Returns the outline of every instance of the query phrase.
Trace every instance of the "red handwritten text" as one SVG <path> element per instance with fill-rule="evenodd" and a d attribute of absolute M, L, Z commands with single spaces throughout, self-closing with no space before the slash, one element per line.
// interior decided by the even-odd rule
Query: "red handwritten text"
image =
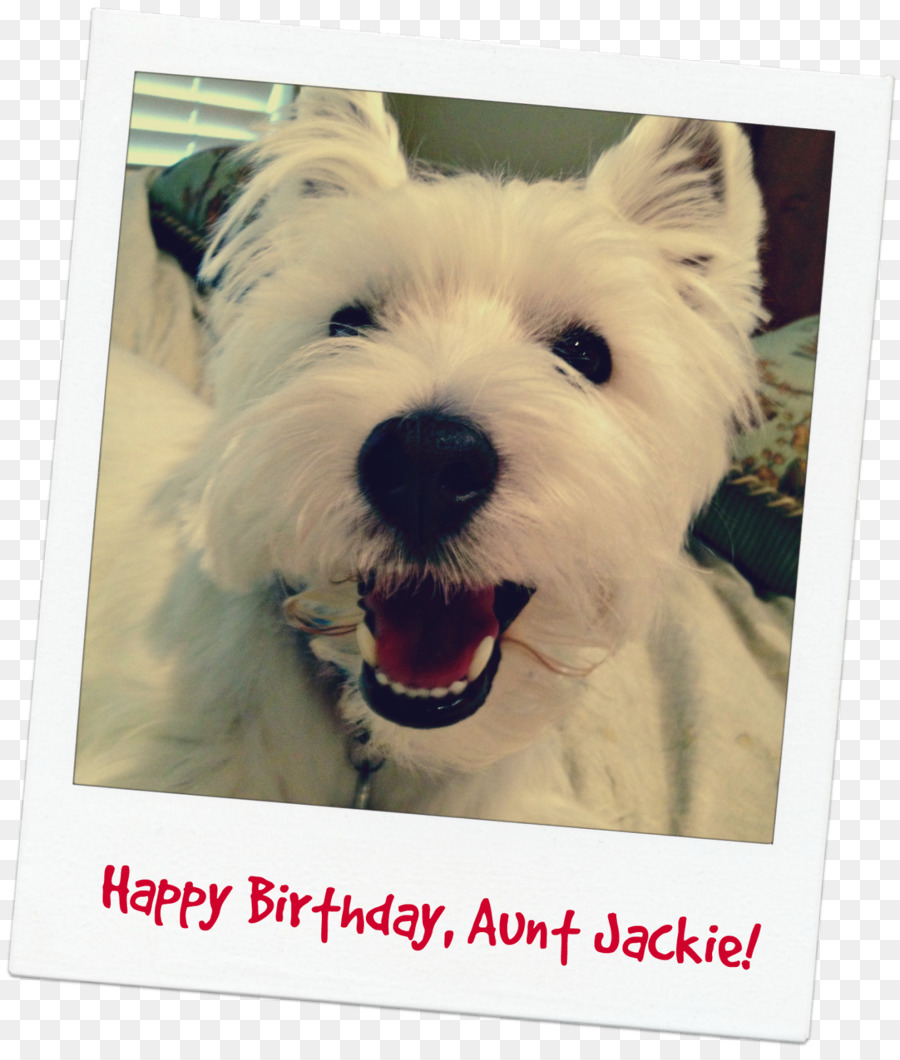
<path fill-rule="evenodd" d="M 102 894 L 104 907 L 111 908 L 113 894 L 117 895 L 120 912 L 128 913 L 129 909 L 152 916 L 156 925 L 163 926 L 163 911 L 166 906 L 177 906 L 179 911 L 178 921 L 181 928 L 189 928 L 187 910 L 209 905 L 210 915 L 208 919 L 199 921 L 198 925 L 202 931 L 210 930 L 219 918 L 224 902 L 232 890 L 230 885 L 220 891 L 215 883 L 209 885 L 208 891 L 196 886 L 189 880 L 181 887 L 173 885 L 165 877 L 157 881 L 145 878 L 136 880 L 133 887 L 129 887 L 130 866 L 122 865 L 117 883 L 115 877 L 115 865 L 106 865 L 104 874 Z"/>
<path fill-rule="evenodd" d="M 501 913 L 499 919 L 499 936 L 502 943 L 508 946 L 518 944 L 523 937 L 527 946 L 536 941 L 541 949 L 546 949 L 548 944 L 548 929 L 545 921 L 526 920 L 522 913 L 516 911 L 515 916 L 516 925 L 513 931 L 510 926 L 509 914 Z M 491 904 L 489 898 L 484 898 L 481 902 L 468 937 L 468 943 L 472 944 L 480 934 L 484 934 L 491 946 L 496 946 L 498 933 Z M 550 930 L 549 935 L 560 936 L 560 962 L 564 967 L 568 962 L 568 942 L 571 935 L 580 934 L 580 929 L 572 926 L 575 911 L 570 909 L 566 911 L 561 925 Z"/>
<path fill-rule="evenodd" d="M 397 905 L 392 919 L 395 896 L 389 893 L 383 902 L 368 909 L 354 905 L 352 895 L 346 894 L 339 903 L 335 901 L 336 888 L 327 886 L 320 902 L 312 906 L 313 896 L 290 890 L 287 884 L 280 885 L 278 898 L 270 896 L 276 884 L 262 876 L 249 876 L 251 913 L 248 923 L 255 924 L 272 916 L 275 922 L 282 923 L 286 921 L 292 927 L 299 927 L 304 919 L 300 912 L 306 910 L 313 915 L 305 918 L 317 920 L 321 943 L 328 943 L 331 928 L 352 928 L 361 935 L 367 927 L 386 936 L 393 934 L 408 938 L 414 951 L 420 951 L 430 942 L 436 925 L 445 908 L 442 904 L 433 909 L 427 901 L 419 905 L 406 903 Z"/>
<path fill-rule="evenodd" d="M 699 935 L 688 935 L 687 917 L 678 918 L 677 925 L 665 924 L 652 931 L 640 924 L 627 927 L 628 936 L 621 943 L 621 953 L 640 962 L 647 955 L 661 961 L 675 960 L 680 965 L 687 960 L 697 964 L 714 962 L 716 958 L 727 967 L 748 969 L 761 929 L 760 923 L 754 925 L 745 948 L 743 942 L 734 935 L 718 936 L 719 926 L 714 924 L 709 926 L 709 936 L 698 952 Z M 595 933 L 594 949 L 601 954 L 613 954 L 620 947 L 620 930 L 617 916 L 614 912 L 608 914 L 608 935 L 602 931 Z M 745 956 L 743 960 L 736 959 L 743 949 Z"/>

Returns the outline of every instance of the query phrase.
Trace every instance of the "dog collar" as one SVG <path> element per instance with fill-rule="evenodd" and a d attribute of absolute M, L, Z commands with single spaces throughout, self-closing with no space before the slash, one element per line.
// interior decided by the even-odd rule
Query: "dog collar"
<path fill-rule="evenodd" d="M 368 809 L 370 801 L 373 775 L 385 764 L 385 757 L 373 753 L 370 747 L 371 734 L 363 723 L 359 722 L 347 738 L 347 757 L 357 776 L 351 809 Z M 309 624 L 309 630 L 300 630 L 284 614 L 284 608 L 287 601 L 300 598 L 305 588 L 290 586 L 282 576 L 277 575 L 273 582 L 273 593 L 278 609 L 298 635 L 305 640 L 316 635 L 315 629 L 319 624 L 323 631 L 333 626 L 338 612 L 332 601 L 310 597 L 304 601 L 304 624 Z M 341 668 L 346 680 L 350 677 L 350 671 Z"/>
<path fill-rule="evenodd" d="M 351 809 L 368 809 L 373 776 L 382 768 L 386 760 L 384 756 L 373 754 L 368 745 L 371 739 L 371 734 L 361 722 L 348 738 L 348 759 L 358 775 Z"/>

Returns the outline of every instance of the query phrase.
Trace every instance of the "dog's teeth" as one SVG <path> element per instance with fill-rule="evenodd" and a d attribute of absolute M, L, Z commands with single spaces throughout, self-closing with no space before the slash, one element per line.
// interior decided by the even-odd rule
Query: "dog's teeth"
<path fill-rule="evenodd" d="M 374 637 L 365 622 L 360 622 L 356 628 L 356 637 L 360 652 L 366 663 L 373 667 L 376 665 L 376 642 Z"/>
<path fill-rule="evenodd" d="M 483 639 L 476 650 L 467 674 L 467 680 L 472 681 L 479 677 L 484 670 L 493 652 L 495 641 L 493 637 L 488 636 Z"/>
<path fill-rule="evenodd" d="M 445 697 L 450 694 L 457 695 L 463 692 L 468 687 L 468 681 L 464 679 L 457 680 L 448 687 L 427 688 L 419 687 L 409 687 L 398 681 L 393 681 L 382 671 L 376 668 L 374 674 L 376 680 L 380 685 L 388 687 L 396 694 L 415 699 L 433 698 L 437 699 Z M 486 638 L 492 644 L 493 638 Z M 481 645 L 479 651 L 483 650 Z"/>

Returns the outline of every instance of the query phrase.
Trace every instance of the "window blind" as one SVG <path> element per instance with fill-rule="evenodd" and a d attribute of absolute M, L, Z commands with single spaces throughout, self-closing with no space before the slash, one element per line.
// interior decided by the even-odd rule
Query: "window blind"
<path fill-rule="evenodd" d="M 169 166 L 187 156 L 219 144 L 248 142 L 256 138 L 258 127 L 294 98 L 296 88 L 289 85 L 138 72 L 135 79 L 127 162 L 131 165 Z"/>

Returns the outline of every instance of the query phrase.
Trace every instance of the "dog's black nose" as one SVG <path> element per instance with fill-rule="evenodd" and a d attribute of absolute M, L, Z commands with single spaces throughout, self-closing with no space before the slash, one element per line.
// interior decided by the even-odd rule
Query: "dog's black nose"
<path fill-rule="evenodd" d="M 496 481 L 499 463 L 496 451 L 488 436 L 468 419 L 433 410 L 418 412 L 384 421 L 374 428 L 361 448 L 358 460 L 358 480 L 363 494 L 384 521 L 398 532 L 407 550 L 414 558 L 425 559 L 445 539 L 460 530 L 471 516 L 489 497 Z"/>

